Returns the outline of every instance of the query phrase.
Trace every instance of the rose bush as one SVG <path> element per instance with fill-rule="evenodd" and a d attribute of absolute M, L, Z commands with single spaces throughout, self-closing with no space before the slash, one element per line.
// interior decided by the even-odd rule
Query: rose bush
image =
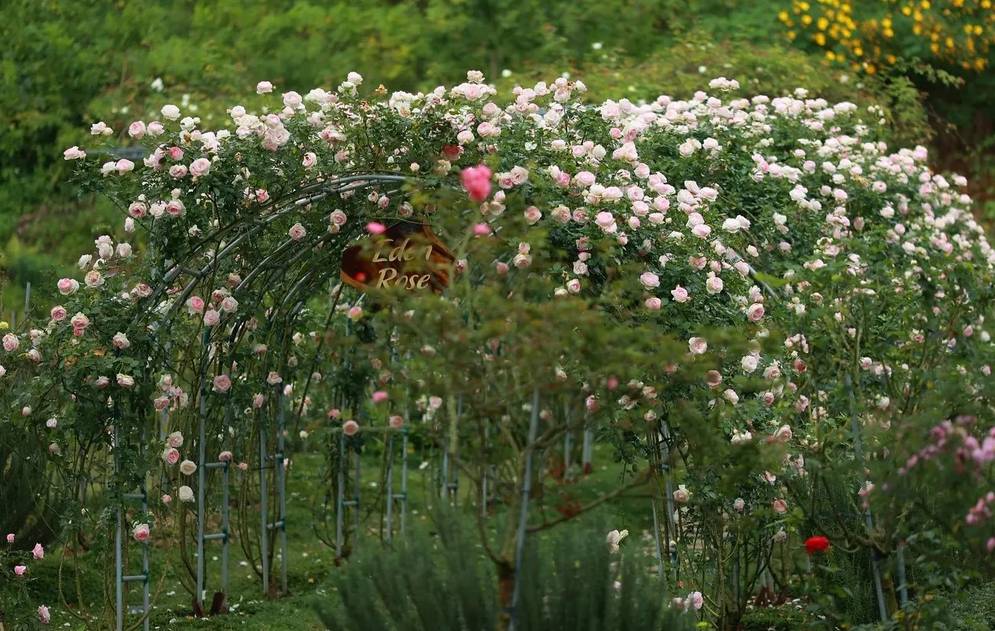
<path fill-rule="evenodd" d="M 47 324 L 7 335 L 0 364 L 19 387 L 3 394 L 11 423 L 50 442 L 51 466 L 81 476 L 113 439 L 119 493 L 162 466 L 163 493 L 181 498 L 152 512 L 171 515 L 182 537 L 194 496 L 192 447 L 168 431 L 192 436 L 199 419 L 208 419 L 208 454 L 229 451 L 238 463 L 251 460 L 260 420 L 287 409 L 295 423 L 318 423 L 333 406 L 349 413 L 326 416 L 353 440 L 362 441 L 362 413 L 417 421 L 446 440 L 460 433 L 432 420 L 456 416 L 457 398 L 470 418 L 508 423 L 517 442 L 526 427 L 482 404 L 491 395 L 526 404 L 534 387 L 563 398 L 635 471 L 650 468 L 655 499 L 663 514 L 665 572 L 698 592 L 692 611 L 732 626 L 760 586 L 786 594 L 798 585 L 804 538 L 823 533 L 858 554 L 891 554 L 896 548 L 869 539 L 860 509 L 830 534 L 824 514 L 860 501 L 867 455 L 885 451 L 887 440 L 863 429 L 916 412 L 937 379 L 955 369 L 962 388 L 982 395 L 993 350 L 987 329 L 995 255 L 973 216 L 964 178 L 931 172 L 924 148 L 890 150 L 878 137 L 881 111 L 811 98 L 802 89 L 786 97 L 737 97 L 738 83 L 720 78 L 687 101 L 663 96 L 645 104 L 610 100 L 594 108 L 575 102 L 586 86 L 563 78 L 516 90 L 505 100 L 473 70 L 462 84 L 425 93 L 362 93 L 363 79 L 353 72 L 334 91 L 284 92 L 257 112 L 235 104 L 227 129 L 202 129 L 198 117 L 166 103 L 158 120 L 133 122 L 130 135 L 148 151 L 143 162 L 98 159 L 94 146 L 68 149 L 81 189 L 109 196 L 125 216 L 120 236 L 103 235 L 79 261 L 79 276 L 58 282 L 62 301 Z M 398 311 L 336 283 L 342 249 L 360 240 L 375 243 L 399 220 L 429 223 L 453 249 L 452 286 L 439 297 L 397 297 Z M 821 492 L 825 478 L 810 463 L 839 464 L 831 498 Z M 402 350 L 423 372 L 390 367 Z M 520 458 L 518 449 L 496 454 L 476 445 L 482 458 Z M 462 360 L 469 376 L 462 385 L 447 377 Z M 499 377 L 482 387 L 487 363 L 503 367 Z M 132 520 L 162 536 L 152 517 Z M 373 403 L 367 390 L 374 384 L 387 397 Z M 107 125 L 91 127 L 98 144 Z M 736 571 L 722 564 L 735 553 Z"/>

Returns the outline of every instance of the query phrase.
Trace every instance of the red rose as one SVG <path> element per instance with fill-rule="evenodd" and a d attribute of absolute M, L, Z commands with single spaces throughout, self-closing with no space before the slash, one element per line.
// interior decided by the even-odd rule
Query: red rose
<path fill-rule="evenodd" d="M 809 555 L 819 552 L 824 552 L 830 548 L 830 541 L 826 536 L 817 535 L 808 538 L 804 543 L 806 550 Z"/>

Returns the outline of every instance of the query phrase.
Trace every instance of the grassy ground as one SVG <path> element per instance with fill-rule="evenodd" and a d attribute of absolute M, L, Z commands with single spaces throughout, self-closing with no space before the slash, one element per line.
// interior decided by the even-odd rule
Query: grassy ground
<path fill-rule="evenodd" d="M 313 499 L 324 494 L 320 485 L 322 457 L 314 452 L 294 455 L 294 465 L 288 481 L 288 596 L 268 597 L 263 595 L 260 580 L 246 559 L 237 541 L 231 544 L 229 614 L 210 618 L 195 618 L 192 613 L 191 595 L 179 581 L 180 573 L 186 571 L 181 564 L 175 541 L 158 541 L 153 552 L 153 581 L 154 603 L 151 619 L 151 628 L 164 629 L 206 628 L 213 629 L 268 629 L 306 630 L 322 628 L 313 609 L 316 603 L 336 600 L 335 590 L 327 579 L 341 568 L 336 567 L 334 551 L 324 545 L 314 533 Z M 651 528 L 651 515 L 645 489 L 635 489 L 632 496 L 618 498 L 579 518 L 586 522 L 609 528 L 628 528 L 635 538 Z M 57 602 L 57 576 L 61 558 L 53 551 L 44 561 L 32 564 L 29 599 L 33 603 L 45 603 L 53 609 L 52 626 L 70 629 L 88 628 Z M 420 455 L 412 452 L 409 458 L 409 484 L 411 499 L 408 526 L 411 531 L 433 529 L 427 513 L 429 494 L 433 488 L 431 469 L 421 469 Z M 618 485 L 621 467 L 609 460 L 607 453 L 597 453 L 593 473 L 570 487 L 571 496 L 583 502 Z M 93 551 L 79 560 L 84 569 L 83 597 L 94 610 L 99 610 L 103 591 L 104 569 L 113 559 Z M 219 577 L 221 547 L 219 542 L 208 542 L 208 598 Z M 382 546 L 377 533 L 378 520 L 375 514 L 365 525 L 366 530 L 358 546 Z M 368 502 L 376 495 L 378 472 L 370 456 L 369 466 L 364 473 L 364 490 L 369 489 Z M 129 603 L 140 603 L 140 590 L 130 593 Z M 33 609 L 18 612 L 20 619 L 32 615 Z M 464 485 L 460 492 L 464 495 L 471 491 Z M 23 622 L 8 616 L 8 622 Z"/>

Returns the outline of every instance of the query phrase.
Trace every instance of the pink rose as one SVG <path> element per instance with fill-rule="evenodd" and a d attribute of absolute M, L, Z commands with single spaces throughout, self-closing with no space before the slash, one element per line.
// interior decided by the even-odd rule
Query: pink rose
<path fill-rule="evenodd" d="M 760 321 L 763 317 L 765 312 L 763 305 L 759 303 L 753 303 L 747 310 L 747 315 L 748 319 L 752 322 L 756 322 Z"/>
<path fill-rule="evenodd" d="M 389 417 L 388 422 L 389 426 L 394 429 L 400 429 L 404 424 L 404 418 L 398 415 L 393 415 Z"/>
<path fill-rule="evenodd" d="M 214 391 L 221 393 L 227 393 L 232 384 L 230 377 L 226 374 L 222 374 L 214 377 L 213 384 Z"/>
<path fill-rule="evenodd" d="M 183 149 L 177 146 L 173 146 L 166 150 L 166 154 L 171 160 L 176 161 L 182 160 L 184 153 Z"/>
<path fill-rule="evenodd" d="M 492 174 L 491 170 L 485 165 L 480 165 L 473 167 L 468 167 L 461 172 L 461 181 L 471 200 L 478 202 L 483 202 L 489 196 L 491 189 L 491 183 L 490 179 Z"/>
<path fill-rule="evenodd" d="M 167 446 L 174 448 L 180 448 L 184 443 L 184 438 L 181 432 L 177 431 L 172 433 L 168 435 L 167 440 Z"/>
<path fill-rule="evenodd" d="M 38 613 L 39 621 L 43 624 L 49 624 L 51 619 L 49 608 L 44 605 L 39 606 L 37 611 Z"/>
<path fill-rule="evenodd" d="M 366 227 L 367 232 L 373 235 L 378 235 L 382 234 L 386 231 L 386 227 L 382 223 L 376 222 L 369 222 Z"/>
<path fill-rule="evenodd" d="M 707 350 L 707 342 L 704 338 L 698 337 L 693 337 L 688 340 L 689 349 L 691 353 L 697 355 L 704 354 Z"/>
<path fill-rule="evenodd" d="M 775 499 L 772 503 L 772 507 L 775 512 L 779 514 L 783 514 L 787 512 L 788 508 L 787 502 L 782 499 Z"/>
<path fill-rule="evenodd" d="M 218 462 L 229 462 L 233 459 L 233 455 L 231 451 L 221 451 L 218 456 Z"/>
<path fill-rule="evenodd" d="M 162 458 L 165 463 L 169 465 L 174 465 L 178 463 L 180 459 L 180 452 L 176 449 L 172 447 L 167 447 L 162 454 Z"/>
<path fill-rule="evenodd" d="M 259 81 L 256 86 L 256 93 L 261 95 L 273 92 L 273 84 L 268 81 Z"/>
<path fill-rule="evenodd" d="M 169 505 L 172 501 L 172 496 L 168 494 L 164 494 L 163 496 L 162 494 L 161 500 L 164 505 Z"/>
<path fill-rule="evenodd" d="M 79 288 L 79 282 L 74 279 L 67 278 L 63 278 L 58 281 L 57 288 L 62 295 L 69 295 L 75 293 Z"/>
<path fill-rule="evenodd" d="M 660 310 L 662 306 L 662 302 L 660 298 L 654 296 L 646 299 L 644 303 L 647 309 L 655 311 Z"/>
<path fill-rule="evenodd" d="M 373 393 L 371 398 L 374 404 L 378 404 L 387 401 L 389 397 L 388 393 L 386 391 L 378 390 Z"/>
<path fill-rule="evenodd" d="M 211 161 L 206 158 L 198 158 L 191 163 L 189 169 L 190 173 L 195 177 L 200 177 L 205 175 L 211 170 Z"/>
<path fill-rule="evenodd" d="M 213 309 L 208 309 L 204 314 L 203 321 L 205 325 L 210 327 L 218 324 L 220 320 L 220 313 Z"/>
<path fill-rule="evenodd" d="M 133 537 L 136 541 L 141 542 L 145 542 L 149 540 L 150 534 L 150 528 L 148 524 L 143 523 L 135 526 L 133 530 Z"/>
<path fill-rule="evenodd" d="M 86 157 L 86 153 L 77 146 L 72 146 L 64 151 L 64 160 L 73 160 L 82 159 Z"/>
<path fill-rule="evenodd" d="M 3 336 L 2 341 L 3 348 L 8 352 L 12 352 L 16 350 L 19 346 L 19 340 L 16 335 L 9 333 Z"/>
<path fill-rule="evenodd" d="M 32 554 L 35 560 L 39 560 L 43 559 L 45 555 L 44 547 L 40 543 L 36 543 L 32 550 Z"/>
<path fill-rule="evenodd" d="M 677 285 L 671 292 L 673 300 L 678 303 L 686 303 L 690 298 L 689 293 L 686 289 L 679 285 Z"/>
<path fill-rule="evenodd" d="M 477 236 L 486 236 L 492 234 L 492 229 L 488 224 L 484 223 L 479 223 L 474 226 L 473 232 Z"/>
<path fill-rule="evenodd" d="M 307 233 L 305 227 L 300 223 L 296 223 L 289 229 L 288 234 L 292 240 L 298 241 L 304 238 Z"/>
<path fill-rule="evenodd" d="M 310 169 L 315 165 L 317 161 L 317 157 L 315 153 L 311 152 L 306 152 L 303 158 L 302 162 L 302 166 L 306 169 Z"/>
<path fill-rule="evenodd" d="M 15 534 L 13 533 L 8 533 L 6 536 L 6 542 L 9 543 L 14 543 L 15 539 Z"/>
<path fill-rule="evenodd" d="M 17 565 L 13 568 L 15 576 L 23 576 L 27 570 L 27 566 L 23 565 Z"/>
<path fill-rule="evenodd" d="M 186 304 L 188 311 L 191 314 L 204 312 L 203 311 L 205 304 L 204 300 L 198 296 L 192 296 L 186 300 Z"/>
<path fill-rule="evenodd" d="M 133 170 L 135 165 L 132 161 L 125 159 L 119 159 L 115 164 L 115 168 L 117 172 L 121 174 L 129 172 Z"/>
<path fill-rule="evenodd" d="M 144 137 L 146 133 L 147 129 L 145 123 L 141 121 L 135 121 L 130 124 L 128 128 L 128 132 L 129 136 L 136 139 L 140 139 Z"/>
<path fill-rule="evenodd" d="M 359 432 L 359 425 L 356 421 L 352 420 L 347 420 L 343 425 L 343 433 L 347 436 L 352 436 Z"/>
<path fill-rule="evenodd" d="M 651 289 L 655 288 L 659 286 L 659 277 L 654 273 L 646 271 L 640 275 L 640 283 L 647 289 Z"/>

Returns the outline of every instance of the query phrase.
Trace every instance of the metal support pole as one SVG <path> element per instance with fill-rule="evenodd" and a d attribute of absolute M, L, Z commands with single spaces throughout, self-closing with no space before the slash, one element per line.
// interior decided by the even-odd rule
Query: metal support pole
<path fill-rule="evenodd" d="M 527 533 L 528 511 L 532 487 L 532 459 L 538 432 L 539 410 L 539 391 L 537 386 L 533 391 L 531 412 L 528 437 L 526 449 L 519 521 L 516 535 L 515 554 L 514 583 L 510 614 L 509 631 L 516 631 L 518 613 L 517 609 L 520 601 L 521 589 L 521 583 L 519 577 L 523 560 Z"/>
<path fill-rule="evenodd" d="M 206 510 L 206 426 L 207 405 L 206 372 L 208 363 L 207 359 L 209 351 L 210 328 L 204 327 L 199 394 L 198 435 L 197 502 L 197 553 L 196 572 L 195 613 L 202 614 L 204 610 L 203 606 L 205 586 L 205 565 L 204 542 Z"/>
<path fill-rule="evenodd" d="M 361 491 L 361 455 L 359 450 L 355 450 L 353 456 L 355 465 L 354 468 L 353 493 L 353 498 L 351 508 L 353 516 L 354 528 L 353 550 L 357 550 L 361 532 L 361 513 L 360 509 Z"/>
<path fill-rule="evenodd" d="M 406 426 L 402 431 L 402 441 L 401 450 L 402 454 L 401 463 L 401 486 L 402 500 L 400 518 L 400 533 L 404 535 L 406 524 L 406 517 L 408 509 L 408 430 Z M 405 422 L 408 422 L 406 417 Z"/>
<path fill-rule="evenodd" d="M 848 392 L 851 411 L 851 429 L 854 446 L 854 455 L 859 468 L 862 485 L 866 485 L 866 478 L 855 396 L 851 377 L 848 373 L 845 378 L 845 382 Z M 878 608 L 881 621 L 886 623 L 888 619 L 887 609 L 884 596 L 880 566 L 877 549 L 871 548 L 871 563 Z M 873 531 L 873 518 L 869 506 L 864 510 L 865 524 L 868 532 Z"/>
<path fill-rule="evenodd" d="M 265 425 L 265 415 L 260 415 L 258 428 L 259 436 L 259 473 L 260 495 L 260 543 L 263 595 L 269 594 L 269 571 L 268 540 L 269 534 L 267 526 L 268 522 L 268 501 L 267 468 L 267 455 Z"/>
<path fill-rule="evenodd" d="M 385 539 L 388 544 L 392 541 L 394 492 L 393 494 L 393 466 L 394 450 L 393 445 L 394 439 L 394 435 L 388 431 L 386 438 L 386 471 L 385 475 L 386 497 L 385 515 L 386 529 L 386 534 Z"/>
<path fill-rule="evenodd" d="M 345 492 L 345 471 L 347 454 L 344 433 L 339 432 L 339 454 L 337 478 L 336 507 L 336 554 L 341 558 L 343 554 L 344 540 L 344 516 L 345 502 L 344 498 Z"/>
<path fill-rule="evenodd" d="M 277 435 L 276 445 L 277 453 L 274 459 L 274 463 L 276 467 L 276 473 L 278 497 L 278 514 L 280 551 L 281 557 L 281 590 L 284 595 L 288 590 L 288 581 L 287 577 L 288 563 L 287 537 L 286 530 L 286 487 L 285 426 L 285 411 L 286 405 L 284 393 L 281 388 L 278 398 Z"/>
<path fill-rule="evenodd" d="M 593 431 L 586 427 L 583 433 L 582 458 L 582 469 L 584 474 L 590 474 L 593 468 Z"/>
<path fill-rule="evenodd" d="M 115 553 L 115 596 L 116 618 L 116 631 L 122 631 L 124 627 L 124 603 L 123 580 L 123 508 L 119 502 L 116 514 Z"/>

